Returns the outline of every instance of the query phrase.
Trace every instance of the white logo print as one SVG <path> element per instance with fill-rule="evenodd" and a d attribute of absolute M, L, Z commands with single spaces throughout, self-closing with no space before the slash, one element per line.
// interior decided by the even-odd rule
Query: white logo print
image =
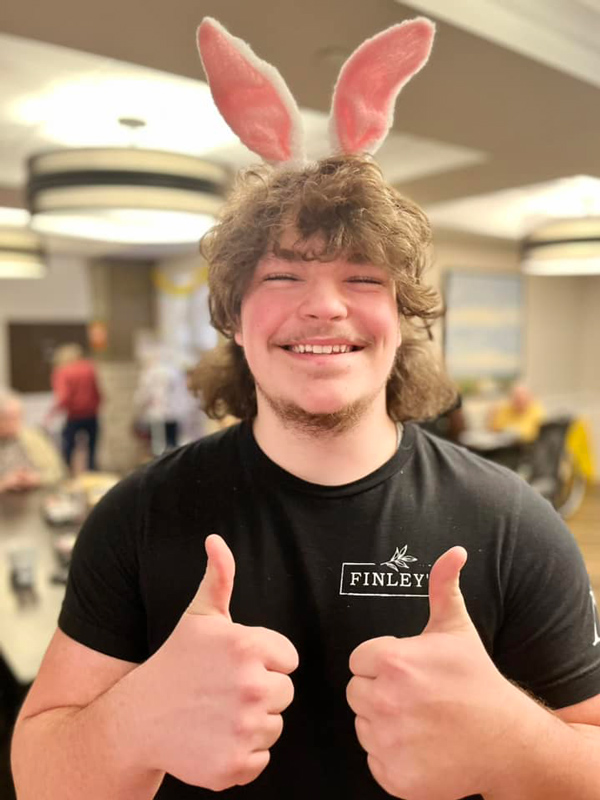
<path fill-rule="evenodd" d="M 428 597 L 427 589 L 429 577 L 429 571 L 412 571 L 411 565 L 418 562 L 417 558 L 408 554 L 408 544 L 401 547 L 397 547 L 389 560 L 380 563 L 368 562 L 343 562 L 341 570 L 340 595 L 365 596 L 400 597 Z"/>
<path fill-rule="evenodd" d="M 415 562 L 418 560 L 414 557 L 406 554 L 409 545 L 405 545 L 402 550 L 396 548 L 395 552 L 390 561 L 382 562 L 381 566 L 387 566 L 398 572 L 400 567 L 407 569 L 409 562 Z"/>
<path fill-rule="evenodd" d="M 590 587 L 590 594 L 591 598 L 594 622 L 594 636 L 593 647 L 597 646 L 600 642 L 600 637 L 598 629 L 598 610 L 596 601 L 594 593 Z"/>

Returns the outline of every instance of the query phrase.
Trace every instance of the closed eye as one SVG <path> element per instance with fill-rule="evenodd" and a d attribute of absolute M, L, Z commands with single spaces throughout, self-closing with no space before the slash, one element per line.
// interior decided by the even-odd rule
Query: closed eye
<path fill-rule="evenodd" d="M 363 283 L 382 286 L 384 285 L 384 281 L 370 276 L 354 276 L 356 277 L 349 278 L 347 282 L 356 283 Z"/>
<path fill-rule="evenodd" d="M 273 273 L 264 276 L 263 281 L 296 281 L 300 280 L 296 275 L 285 273 Z"/>

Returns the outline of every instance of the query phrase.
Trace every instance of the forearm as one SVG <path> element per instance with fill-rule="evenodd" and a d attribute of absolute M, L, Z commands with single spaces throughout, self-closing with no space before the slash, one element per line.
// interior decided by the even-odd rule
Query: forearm
<path fill-rule="evenodd" d="M 128 702 L 126 686 L 124 691 L 121 681 L 85 708 L 58 708 L 18 721 L 12 745 L 12 769 L 19 800 L 107 800 L 150 800 L 156 793 L 164 776 L 163 772 L 142 767 L 137 761 L 135 722 L 135 712 Z"/>
<path fill-rule="evenodd" d="M 530 742 L 519 741 L 519 752 L 504 763 L 497 785 L 493 790 L 485 794 L 485 800 L 600 800 L 600 728 L 591 725 L 567 724 L 549 712 L 545 712 L 546 718 Z"/>

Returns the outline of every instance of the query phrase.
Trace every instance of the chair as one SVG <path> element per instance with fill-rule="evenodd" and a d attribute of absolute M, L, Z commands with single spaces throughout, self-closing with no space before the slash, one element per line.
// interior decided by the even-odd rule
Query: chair
<path fill-rule="evenodd" d="M 572 422 L 571 417 L 560 417 L 542 423 L 537 439 L 531 444 L 527 458 L 528 470 L 527 479 L 531 486 L 551 502 L 559 512 L 567 499 L 565 495 L 571 471 L 569 467 L 570 461 L 565 445 L 568 430 Z"/>

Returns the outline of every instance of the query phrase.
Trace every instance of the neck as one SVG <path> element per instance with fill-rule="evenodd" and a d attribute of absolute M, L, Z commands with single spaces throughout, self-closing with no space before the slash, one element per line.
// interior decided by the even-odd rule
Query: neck
<path fill-rule="evenodd" d="M 262 451 L 273 461 L 288 472 L 306 481 L 322 485 L 342 485 L 359 479 L 371 473 L 391 458 L 397 447 L 397 427 L 384 410 L 373 408 L 365 413 L 353 427 L 341 433 L 311 432 L 295 428 L 283 421 L 268 409 L 260 407 L 253 426 L 255 438 Z"/>

